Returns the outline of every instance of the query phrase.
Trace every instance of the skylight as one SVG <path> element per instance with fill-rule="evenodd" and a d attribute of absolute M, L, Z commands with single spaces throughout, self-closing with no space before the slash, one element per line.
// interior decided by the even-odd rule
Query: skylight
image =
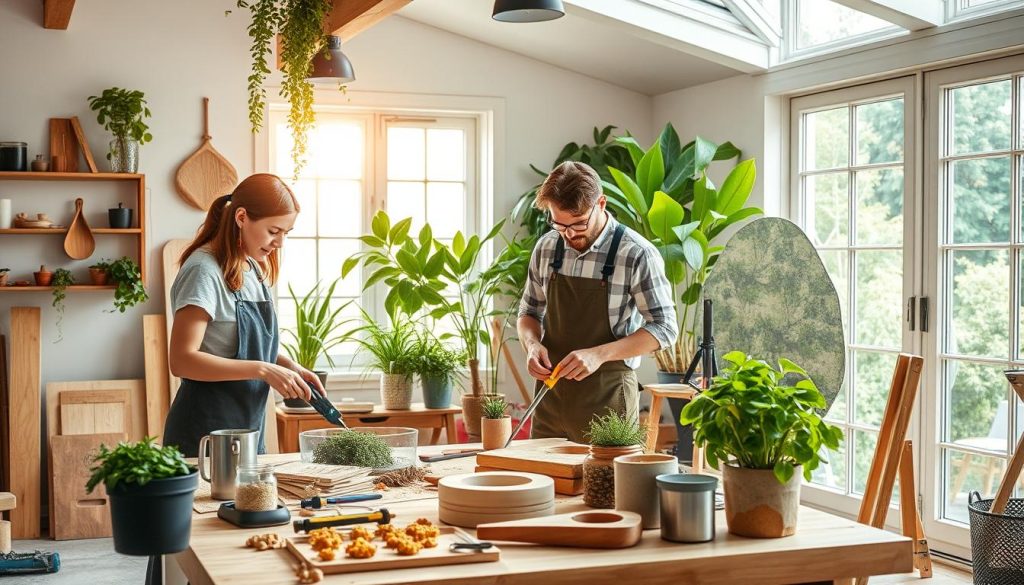
<path fill-rule="evenodd" d="M 896 26 L 886 21 L 827 0 L 792 0 L 793 17 L 788 24 L 796 26 L 793 48 L 797 51 L 837 43 L 848 44 L 849 41 L 877 36 L 878 32 L 900 30 Z"/>

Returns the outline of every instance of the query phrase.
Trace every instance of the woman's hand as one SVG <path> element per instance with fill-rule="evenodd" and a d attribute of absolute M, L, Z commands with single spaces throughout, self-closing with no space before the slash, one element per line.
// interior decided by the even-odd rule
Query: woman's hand
<path fill-rule="evenodd" d="M 290 368 L 277 364 L 261 363 L 259 378 L 267 383 L 284 397 L 302 399 L 307 401 L 311 399 L 311 391 L 304 378 L 300 373 Z"/>

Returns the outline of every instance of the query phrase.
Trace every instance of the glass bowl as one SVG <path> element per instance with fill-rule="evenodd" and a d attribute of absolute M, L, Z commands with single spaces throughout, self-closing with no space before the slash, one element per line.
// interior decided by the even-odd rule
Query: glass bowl
<path fill-rule="evenodd" d="M 305 462 L 312 462 L 313 452 L 317 445 L 331 436 L 341 433 L 354 432 L 375 434 L 386 442 L 391 450 L 393 462 L 391 466 L 384 468 L 386 470 L 400 469 L 411 466 L 416 465 L 416 450 L 419 432 L 416 428 L 400 427 L 354 427 L 348 430 L 336 427 L 303 431 L 299 435 L 299 441 L 301 460 Z"/>

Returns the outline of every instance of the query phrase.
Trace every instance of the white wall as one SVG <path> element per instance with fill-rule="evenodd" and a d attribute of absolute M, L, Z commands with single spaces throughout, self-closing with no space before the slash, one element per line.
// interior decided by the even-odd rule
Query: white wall
<path fill-rule="evenodd" d="M 149 121 L 154 140 L 142 148 L 140 172 L 147 173 L 149 225 L 148 286 L 153 300 L 122 315 L 103 312 L 112 306 L 110 292 L 78 293 L 68 296 L 63 341 L 54 345 L 56 316 L 47 293 L 5 292 L 0 297 L 0 331 L 9 332 L 9 307 L 32 305 L 43 306 L 43 381 L 143 377 L 141 315 L 163 312 L 160 246 L 169 239 L 190 236 L 204 217 L 177 196 L 172 182 L 177 165 L 198 146 L 201 133 L 201 97 L 210 97 L 213 144 L 244 176 L 254 171 L 253 139 L 248 126 L 245 83 L 249 68 L 248 12 L 237 10 L 225 17 L 235 3 L 198 0 L 141 3 L 121 0 L 77 4 L 67 32 L 42 29 L 42 3 L 32 0 L 0 2 L 0 50 L 9 57 L 0 63 L 0 139 L 29 142 L 29 158 L 48 151 L 47 118 L 76 115 L 81 119 L 95 157 L 103 170 L 106 135 L 89 110 L 86 98 L 114 85 L 145 91 L 153 116 Z M 647 96 L 548 65 L 396 16 L 345 44 L 359 78 L 348 87 L 353 91 L 497 97 L 505 101 L 503 158 L 495 163 L 503 182 L 495 186 L 495 213 L 504 214 L 519 195 L 536 181 L 527 163 L 547 167 L 565 142 L 588 140 L 593 126 L 610 124 L 629 129 L 643 141 L 651 138 L 651 100 Z M 48 211 L 55 220 L 68 223 L 73 197 L 84 193 L 90 226 L 106 226 L 105 209 L 126 198 L 123 192 L 68 183 L 0 182 L 0 196 L 13 198 L 15 211 Z M 16 278 L 29 278 L 39 264 L 69 268 L 85 280 L 88 261 L 72 262 L 61 251 L 60 236 L 0 236 L 0 266 L 9 266 Z M 100 240 L 93 259 L 131 251 L 109 237 Z"/>

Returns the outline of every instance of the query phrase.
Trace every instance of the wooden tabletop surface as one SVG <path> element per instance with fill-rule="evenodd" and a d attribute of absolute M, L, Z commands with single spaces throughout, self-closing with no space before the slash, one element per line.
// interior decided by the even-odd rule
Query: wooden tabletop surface
<path fill-rule="evenodd" d="M 680 544 L 663 541 L 658 530 L 646 530 L 640 545 L 614 551 L 501 543 L 501 560 L 497 562 L 334 575 L 324 576 L 327 584 L 382 584 L 415 583 L 522 585 L 622 583 L 641 583 L 648 585 L 789 584 L 828 581 L 844 583 L 851 577 L 907 572 L 912 570 L 912 542 L 907 538 L 802 506 L 796 535 L 779 539 L 750 539 L 728 535 L 723 511 L 716 515 L 716 540 L 699 544 Z M 296 560 L 284 549 L 259 552 L 243 547 L 249 535 L 272 532 L 290 536 L 291 526 L 241 530 L 209 514 L 194 516 L 190 548 L 174 556 L 192 585 L 220 584 L 273 585 L 297 583 L 292 567 Z M 437 521 L 437 500 L 422 500 L 389 504 L 387 508 L 399 515 L 398 523 L 423 516 Z M 579 497 L 559 500 L 556 513 L 587 510 Z M 469 472 L 475 464 L 473 457 L 457 460 Z M 439 452 L 443 446 L 419 448 L 421 453 Z M 447 474 L 454 466 L 446 465 Z"/>

